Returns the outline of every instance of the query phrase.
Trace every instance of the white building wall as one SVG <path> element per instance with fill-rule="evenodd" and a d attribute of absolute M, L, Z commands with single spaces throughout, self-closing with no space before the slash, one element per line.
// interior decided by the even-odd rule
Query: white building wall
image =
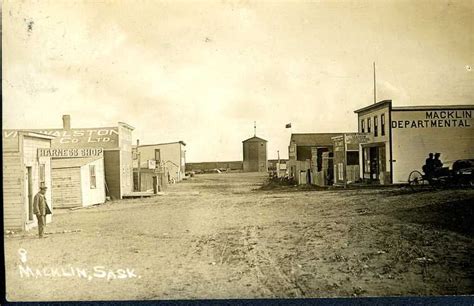
<path fill-rule="evenodd" d="M 105 193 L 104 170 L 104 165 L 102 157 L 81 167 L 81 181 L 82 203 L 83 207 L 90 206 L 96 204 L 100 204 L 105 202 Z M 91 188 L 90 165 L 95 165 L 96 179 L 96 188 Z"/>
<path fill-rule="evenodd" d="M 180 143 L 171 143 L 167 144 L 147 145 L 139 147 L 141 165 L 142 169 L 147 167 L 147 160 L 155 160 L 155 149 L 160 149 L 161 161 L 166 168 L 170 175 L 170 178 L 180 182 L 185 175 L 185 159 L 184 146 Z"/>
<path fill-rule="evenodd" d="M 431 123 L 434 111 L 440 116 L 451 110 L 426 110 L 392 111 L 392 127 L 393 165 L 393 175 L 394 183 L 403 183 L 407 182 L 409 174 L 412 170 L 416 170 L 421 171 L 427 157 L 430 152 L 434 153 L 438 152 L 441 153 L 441 159 L 446 167 L 456 160 L 461 159 L 474 158 L 474 121 L 471 116 L 474 115 L 474 106 L 470 109 L 462 110 L 458 110 L 458 116 L 464 118 L 449 118 L 451 127 L 446 126 L 444 119 L 435 118 L 436 124 L 440 123 L 441 127 L 431 127 Z M 463 120 L 463 126 L 459 126 L 459 120 Z M 426 122 L 429 118 L 429 127 L 426 127 Z M 453 120 L 457 120 L 456 127 L 455 124 Z M 427 115 L 427 111 L 432 113 Z"/>

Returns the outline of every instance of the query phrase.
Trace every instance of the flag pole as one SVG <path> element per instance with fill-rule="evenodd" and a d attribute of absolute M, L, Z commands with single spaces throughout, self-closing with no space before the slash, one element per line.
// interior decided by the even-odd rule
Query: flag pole
<path fill-rule="evenodd" d="M 374 105 L 376 102 L 376 71 L 375 60 L 373 63 L 373 79 L 374 95 Z"/>

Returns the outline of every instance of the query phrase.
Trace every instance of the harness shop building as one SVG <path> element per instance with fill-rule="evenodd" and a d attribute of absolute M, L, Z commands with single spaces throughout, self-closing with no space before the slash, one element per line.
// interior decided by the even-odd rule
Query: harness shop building
<path fill-rule="evenodd" d="M 28 230 L 37 226 L 37 220 L 33 213 L 33 200 L 41 185 L 48 187 L 45 195 L 49 208 L 53 211 L 54 201 L 52 201 L 51 180 L 51 157 L 38 156 L 38 149 L 43 149 L 50 148 L 51 142 L 54 137 L 28 131 L 19 131 L 3 130 L 3 135 L 2 139 L 3 147 L 3 200 L 4 228 L 11 230 Z M 46 215 L 46 223 L 52 222 L 52 215 Z M 14 133 L 17 137 L 8 137 Z"/>
<path fill-rule="evenodd" d="M 51 167 L 52 169 L 52 196 L 57 208 L 65 208 L 84 207 L 104 203 L 106 198 L 104 168 L 103 149 L 88 148 L 90 149 L 48 149 L 40 150 L 39 154 L 45 156 L 52 156 Z M 65 157 L 57 158 L 53 156 L 58 155 L 58 151 L 65 151 L 69 157 Z"/>
<path fill-rule="evenodd" d="M 366 181 L 383 184 L 398 183 L 406 183 L 410 172 L 414 170 L 422 171 L 422 167 L 429 153 L 441 152 L 441 159 L 445 166 L 450 166 L 455 160 L 474 158 L 474 123 L 472 117 L 474 110 L 474 105 L 413 106 L 393 107 L 391 100 L 385 100 L 354 111 L 358 116 L 359 132 L 369 134 L 369 140 L 360 144 L 360 159 L 361 177 Z"/>
<path fill-rule="evenodd" d="M 124 122 L 119 122 L 117 126 L 111 127 L 89 128 L 71 128 L 70 119 L 70 115 L 63 115 L 63 129 L 39 129 L 31 130 L 39 133 L 54 136 L 50 147 L 57 149 L 71 149 L 98 148 L 103 149 L 103 153 L 106 190 L 107 194 L 113 199 L 122 199 L 123 195 L 133 192 L 132 142 L 132 132 L 134 128 Z M 14 132 L 8 134 L 8 138 L 16 138 L 17 134 Z"/>

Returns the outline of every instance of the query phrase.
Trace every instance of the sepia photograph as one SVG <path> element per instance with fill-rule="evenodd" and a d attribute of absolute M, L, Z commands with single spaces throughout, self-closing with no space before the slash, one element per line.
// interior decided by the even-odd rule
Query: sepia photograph
<path fill-rule="evenodd" d="M 358 302 L 373 298 L 434 297 L 465 297 L 472 306 L 474 293 L 474 59 L 474 2 L 470 0 L 264 0 L 139 0 L 2 0 L 1 5 L 3 219 L 5 296 L 7 302 L 81 301 L 260 300 L 341 299 Z"/>

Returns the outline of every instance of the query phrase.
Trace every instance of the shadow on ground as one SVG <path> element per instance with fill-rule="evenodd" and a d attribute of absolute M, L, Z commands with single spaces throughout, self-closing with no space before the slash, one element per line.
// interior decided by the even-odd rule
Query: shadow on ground
<path fill-rule="evenodd" d="M 442 230 L 447 230 L 456 232 L 470 237 L 474 237 L 474 227 L 472 226 L 474 223 L 474 198 L 467 199 L 433 204 L 399 211 L 396 213 L 396 217 L 407 222 L 416 223 Z"/>

